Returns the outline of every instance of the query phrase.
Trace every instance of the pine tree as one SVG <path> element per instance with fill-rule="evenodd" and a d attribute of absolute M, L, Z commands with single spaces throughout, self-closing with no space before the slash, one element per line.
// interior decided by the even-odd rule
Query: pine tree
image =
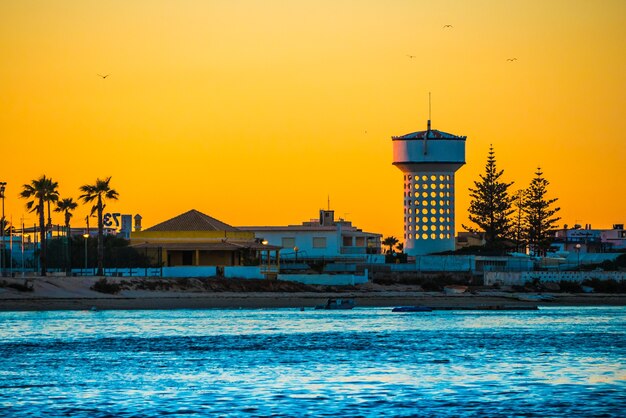
<path fill-rule="evenodd" d="M 475 233 L 480 233 L 484 231 L 484 237 L 487 246 L 495 246 L 502 241 L 510 237 L 512 233 L 512 226 L 511 217 L 514 212 L 512 208 L 512 199 L 507 190 L 513 183 L 507 183 L 500 180 L 504 170 L 497 171 L 495 153 L 492 146 L 490 147 L 484 175 L 480 175 L 480 181 L 474 181 L 475 188 L 469 188 L 471 199 L 469 210 L 469 220 L 479 227 L 474 228 L 463 225 L 466 230 Z"/>
<path fill-rule="evenodd" d="M 529 187 L 525 192 L 525 202 L 523 207 L 524 237 L 531 251 L 535 255 L 545 255 L 551 244 L 553 233 L 556 228 L 555 223 L 561 219 L 554 215 L 561 209 L 558 207 L 550 208 L 558 200 L 557 198 L 549 199 L 546 198 L 548 182 L 544 177 L 540 167 L 538 169 Z"/>
<path fill-rule="evenodd" d="M 513 236 L 513 240 L 516 246 L 516 251 L 519 252 L 523 251 L 526 246 L 524 235 L 524 224 L 523 213 L 524 207 L 526 203 L 526 190 L 518 190 L 515 195 L 513 203 L 515 213 L 514 217 Z"/>

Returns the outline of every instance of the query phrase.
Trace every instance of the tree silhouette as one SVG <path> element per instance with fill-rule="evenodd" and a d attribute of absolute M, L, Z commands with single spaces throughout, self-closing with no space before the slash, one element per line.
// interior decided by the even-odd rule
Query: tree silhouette
<path fill-rule="evenodd" d="M 20 197 L 26 199 L 33 199 L 26 202 L 26 208 L 31 212 L 36 212 L 39 218 L 40 238 L 40 252 L 39 252 L 41 271 L 41 275 L 45 276 L 47 272 L 46 259 L 46 237 L 45 210 L 45 204 L 58 199 L 57 183 L 43 175 L 38 179 L 32 180 L 30 184 L 24 184 L 23 189 L 20 193 Z"/>
<path fill-rule="evenodd" d="M 524 236 L 524 222 L 523 215 L 524 207 L 526 203 L 526 190 L 518 190 L 515 195 L 513 204 L 515 208 L 513 240 L 516 246 L 516 251 L 519 252 L 524 249 L 526 244 Z"/>
<path fill-rule="evenodd" d="M 553 232 L 556 228 L 555 223 L 561 218 L 554 215 L 561 209 L 559 207 L 551 208 L 551 205 L 557 201 L 557 198 L 549 199 L 546 198 L 548 182 L 544 177 L 540 167 L 538 168 L 533 179 L 525 193 L 525 201 L 523 207 L 524 237 L 527 242 L 532 253 L 539 256 L 545 255 L 550 246 L 553 236 Z"/>
<path fill-rule="evenodd" d="M 72 216 L 72 211 L 76 209 L 78 205 L 72 198 L 65 198 L 57 201 L 57 207 L 53 210 L 56 212 L 60 212 L 64 213 L 64 220 L 68 237 L 70 233 L 70 221 Z"/>
<path fill-rule="evenodd" d="M 480 174 L 480 181 L 474 181 L 475 188 L 469 188 L 471 200 L 469 210 L 469 220 L 478 226 L 478 228 L 462 226 L 467 230 L 473 233 L 484 233 L 484 238 L 487 246 L 494 246 L 511 237 L 512 228 L 511 215 L 515 212 L 512 208 L 512 198 L 507 191 L 513 183 L 507 183 L 500 180 L 504 170 L 497 171 L 495 153 L 492 146 L 490 146 L 484 175 Z"/>
<path fill-rule="evenodd" d="M 396 237 L 392 236 L 388 236 L 390 237 L 386 237 L 382 242 L 382 244 L 388 246 L 387 254 L 389 254 L 391 253 L 393 248 L 399 241 Z"/>
<path fill-rule="evenodd" d="M 97 178 L 95 184 L 91 185 L 87 184 L 80 187 L 81 192 L 84 192 L 79 198 L 86 203 L 95 202 L 92 208 L 91 213 L 97 212 L 98 226 L 98 265 L 96 275 L 100 276 L 104 275 L 103 263 L 104 259 L 103 228 L 103 210 L 105 207 L 104 201 L 108 199 L 111 200 L 118 200 L 118 192 L 110 188 L 109 182 L 110 184 L 111 176 L 103 180 Z"/>
<path fill-rule="evenodd" d="M 66 235 L 66 271 L 69 273 L 71 270 L 71 242 L 70 238 L 71 232 L 70 222 L 72 215 L 72 211 L 76 209 L 78 205 L 72 198 L 65 198 L 57 201 L 57 207 L 55 208 L 55 212 L 63 212 L 64 216 Z"/>

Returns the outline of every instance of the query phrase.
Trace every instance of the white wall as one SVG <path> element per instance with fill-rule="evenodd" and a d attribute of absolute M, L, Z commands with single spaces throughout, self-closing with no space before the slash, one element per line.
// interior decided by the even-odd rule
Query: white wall
<path fill-rule="evenodd" d="M 217 275 L 216 266 L 177 266 L 175 267 L 163 267 L 163 273 L 162 277 L 213 277 Z"/>
<path fill-rule="evenodd" d="M 626 272 L 556 272 L 546 271 L 544 272 L 485 272 L 484 277 L 484 285 L 491 285 L 497 284 L 506 285 L 523 285 L 528 282 L 532 282 L 535 280 L 542 282 L 555 282 L 566 281 L 580 283 L 585 280 L 594 278 L 602 280 L 606 280 L 613 279 L 618 281 L 622 280 L 626 280 Z"/>
<path fill-rule="evenodd" d="M 363 276 L 347 274 L 278 274 L 278 280 L 291 281 L 312 285 L 326 285 L 330 286 L 345 285 L 353 285 L 367 283 L 368 279 L 368 273 L 366 269 Z"/>
<path fill-rule="evenodd" d="M 224 266 L 224 277 L 227 278 L 257 279 L 263 279 L 266 277 L 262 274 L 259 266 Z"/>
<path fill-rule="evenodd" d="M 339 255 L 340 247 L 336 231 L 278 231 L 277 232 L 269 231 L 255 232 L 258 237 L 267 240 L 270 245 L 282 246 L 282 237 L 291 237 L 295 238 L 295 246 L 298 247 L 298 257 L 306 258 L 311 257 L 335 257 Z M 326 237 L 326 248 L 313 248 L 313 237 Z M 280 251 L 281 257 L 285 257 L 294 258 L 294 252 L 293 248 L 284 248 Z"/>

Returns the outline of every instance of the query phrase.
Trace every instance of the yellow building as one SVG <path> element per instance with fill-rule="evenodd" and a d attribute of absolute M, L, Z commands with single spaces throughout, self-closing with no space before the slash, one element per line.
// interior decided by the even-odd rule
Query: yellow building
<path fill-rule="evenodd" d="M 131 246 L 140 250 L 145 249 L 152 259 L 165 267 L 184 266 L 230 266 L 253 265 L 259 264 L 259 260 L 264 260 L 266 264 L 261 270 L 265 271 L 278 270 L 278 265 L 274 268 L 270 265 L 271 253 L 275 253 L 274 260 L 279 260 L 278 253 L 281 247 L 267 245 L 255 238 L 254 233 L 240 230 L 196 210 L 192 210 L 165 221 L 143 231 L 133 231 L 130 235 Z"/>

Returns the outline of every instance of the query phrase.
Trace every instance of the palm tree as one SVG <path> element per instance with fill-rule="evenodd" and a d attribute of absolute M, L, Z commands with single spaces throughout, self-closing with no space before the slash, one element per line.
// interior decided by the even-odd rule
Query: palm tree
<path fill-rule="evenodd" d="M 97 276 L 104 276 L 103 265 L 104 253 L 103 236 L 103 210 L 105 207 L 104 201 L 107 199 L 116 200 L 118 199 L 118 192 L 110 188 L 109 183 L 112 177 L 109 177 L 103 180 L 98 178 L 93 185 L 87 184 L 80 187 L 80 191 L 84 193 L 79 198 L 83 200 L 86 203 L 95 202 L 92 208 L 91 213 L 97 212 L 98 226 L 98 261 Z"/>
<path fill-rule="evenodd" d="M 387 254 L 391 254 L 393 248 L 399 241 L 396 237 L 392 236 L 388 236 L 390 237 L 386 237 L 382 242 L 382 244 L 388 246 L 389 248 L 387 252 Z"/>
<path fill-rule="evenodd" d="M 47 230 L 51 237 L 52 231 L 51 207 L 51 203 L 55 203 L 58 202 L 59 196 L 58 187 L 58 183 L 51 180 L 53 179 L 47 179 L 47 188 L 48 190 L 46 199 L 47 207 L 48 221 L 47 226 Z"/>
<path fill-rule="evenodd" d="M 68 274 L 71 270 L 70 238 L 71 234 L 70 221 L 72 214 L 71 212 L 77 208 L 78 204 L 74 202 L 72 198 L 64 198 L 57 202 L 57 207 L 55 208 L 55 212 L 63 212 L 64 214 L 67 245 L 66 260 L 66 267 Z"/>
<path fill-rule="evenodd" d="M 13 229 L 14 229 L 9 220 L 8 222 L 4 217 L 0 217 L 0 228 L 3 228 L 3 233 L 5 237 L 10 235 Z"/>
<path fill-rule="evenodd" d="M 56 212 L 63 212 L 65 220 L 66 233 L 69 238 L 70 232 L 70 220 L 72 216 L 73 216 L 71 212 L 77 208 L 78 203 L 74 202 L 72 198 L 64 198 L 57 202 L 57 207 L 53 210 Z"/>
<path fill-rule="evenodd" d="M 0 244 L 2 247 L 0 250 L 0 257 L 2 257 L 2 260 L 0 260 L 0 268 L 3 269 L 7 264 L 6 259 L 9 255 L 12 247 L 12 242 L 11 238 L 14 227 L 3 217 L 0 217 L 0 224 L 2 240 Z M 9 237 L 9 241 L 8 250 L 5 246 L 5 237 Z"/>
<path fill-rule="evenodd" d="M 26 208 L 31 212 L 35 212 L 39 215 L 40 238 L 40 255 L 41 275 L 46 276 L 46 226 L 44 217 L 45 213 L 45 202 L 58 201 L 58 191 L 56 190 L 58 183 L 54 182 L 49 178 L 44 175 L 38 179 L 32 180 L 30 184 L 24 184 L 19 197 L 26 199 L 31 199 L 26 204 Z"/>

